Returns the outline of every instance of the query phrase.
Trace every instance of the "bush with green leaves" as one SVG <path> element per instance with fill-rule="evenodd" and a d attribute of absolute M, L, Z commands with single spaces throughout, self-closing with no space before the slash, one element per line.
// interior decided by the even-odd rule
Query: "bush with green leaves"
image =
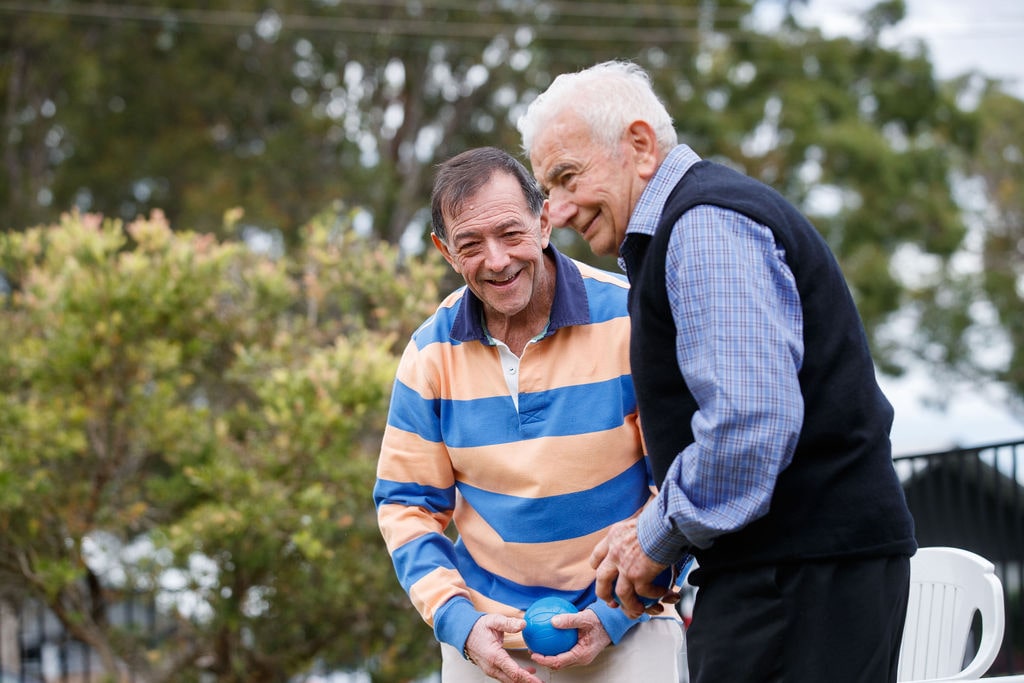
<path fill-rule="evenodd" d="M 371 496 L 377 453 L 397 358 L 409 334 L 435 307 L 445 266 L 437 257 L 403 258 L 396 248 L 356 233 L 343 210 L 311 220 L 298 247 L 284 256 L 263 255 L 241 242 L 221 242 L 210 235 L 171 229 L 160 212 L 126 225 L 94 215 L 68 214 L 58 224 L 0 235 L 0 269 L 8 285 L 0 313 L 0 596 L 32 598 L 49 606 L 73 636 L 98 652 L 106 670 L 129 669 L 149 683 L 208 680 L 243 683 L 283 681 L 312 667 L 368 671 L 376 681 L 407 681 L 435 667 L 433 637 L 401 592 L 377 528 Z M 158 617 L 150 629 L 110 622 L 109 607 L 127 599 L 154 601 Z"/>

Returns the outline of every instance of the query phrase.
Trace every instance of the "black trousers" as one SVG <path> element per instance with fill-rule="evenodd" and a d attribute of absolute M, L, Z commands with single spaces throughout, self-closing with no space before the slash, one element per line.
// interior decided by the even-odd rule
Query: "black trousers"
<path fill-rule="evenodd" d="M 909 558 L 902 556 L 838 562 L 809 562 L 756 567 L 700 577 L 691 624 L 686 633 L 690 683 L 895 683 L 909 590 Z"/>

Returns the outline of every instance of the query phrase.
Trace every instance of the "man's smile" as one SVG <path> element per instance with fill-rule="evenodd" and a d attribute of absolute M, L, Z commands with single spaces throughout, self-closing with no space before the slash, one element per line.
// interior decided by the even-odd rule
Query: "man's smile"
<path fill-rule="evenodd" d="M 517 280 L 522 271 L 521 270 L 514 273 L 491 278 L 488 280 L 488 284 L 495 287 L 500 288 L 508 287 Z"/>
<path fill-rule="evenodd" d="M 600 213 L 596 213 L 591 219 L 591 220 L 584 225 L 579 229 L 579 234 L 586 239 L 587 237 L 587 233 L 589 232 L 600 215 Z"/>

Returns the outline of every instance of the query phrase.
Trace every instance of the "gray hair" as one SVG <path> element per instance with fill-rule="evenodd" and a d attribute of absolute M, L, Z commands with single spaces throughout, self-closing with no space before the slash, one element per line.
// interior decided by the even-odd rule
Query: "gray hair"
<path fill-rule="evenodd" d="M 534 99 L 516 125 L 522 137 L 522 149 L 529 156 L 537 135 L 565 110 L 572 111 L 588 124 L 597 140 L 611 149 L 617 145 L 627 127 L 636 120 L 644 120 L 654 128 L 659 149 L 665 153 L 678 145 L 678 136 L 674 128 L 672 119 L 663 103 L 654 92 L 649 75 L 643 68 L 631 62 L 619 61 L 606 61 L 575 73 L 558 75 L 545 92 Z"/>

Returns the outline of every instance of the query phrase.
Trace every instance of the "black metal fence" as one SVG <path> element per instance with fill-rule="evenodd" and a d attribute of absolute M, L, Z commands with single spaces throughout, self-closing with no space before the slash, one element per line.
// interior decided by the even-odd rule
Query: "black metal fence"
<path fill-rule="evenodd" d="M 1003 584 L 1006 622 L 1002 646 L 998 657 L 989 671 L 989 675 L 1024 673 L 1024 440 L 919 455 L 899 456 L 894 459 L 915 521 L 917 538 L 920 546 L 954 546 L 974 552 L 992 561 Z"/>
<path fill-rule="evenodd" d="M 894 460 L 916 523 L 916 533 L 920 546 L 953 546 L 973 551 L 993 561 L 1004 588 L 1006 627 L 1000 654 L 988 674 L 1024 673 L 1024 440 L 926 454 L 898 456 Z M 100 664 L 86 646 L 71 639 L 53 616 L 33 602 L 15 605 L 0 603 L 0 683 L 83 683 L 102 679 Z M 154 605 L 118 605 L 119 614 L 109 616 L 117 622 L 141 628 L 152 627 L 156 620 Z M 121 680 L 134 681 L 130 671 Z"/>

